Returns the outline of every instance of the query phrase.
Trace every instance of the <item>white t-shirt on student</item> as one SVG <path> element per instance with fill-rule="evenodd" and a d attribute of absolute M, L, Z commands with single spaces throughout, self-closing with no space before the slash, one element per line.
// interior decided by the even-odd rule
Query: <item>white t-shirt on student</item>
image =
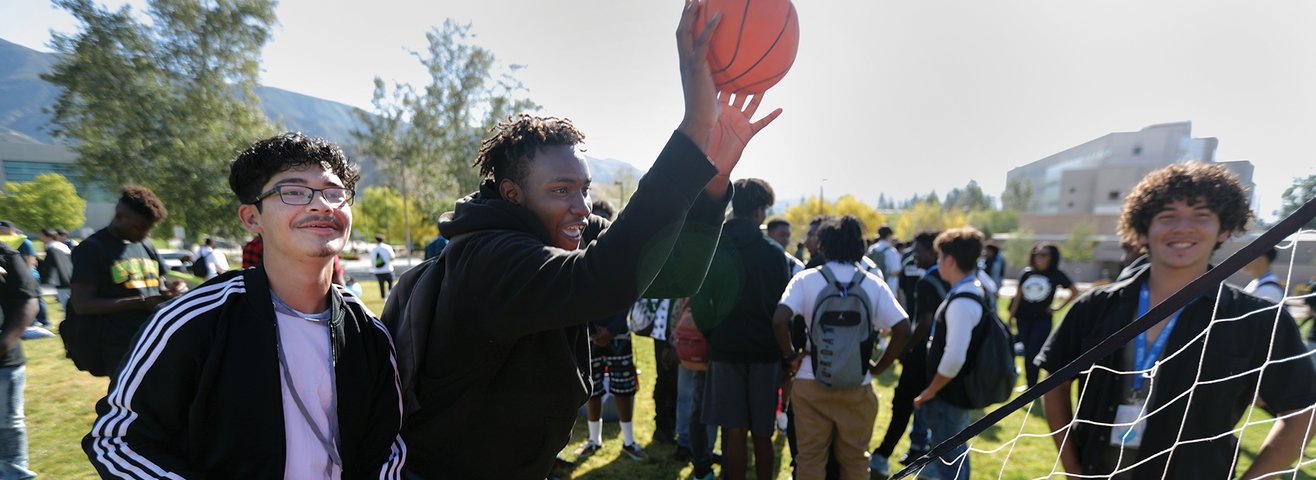
<path fill-rule="evenodd" d="M 371 263 L 371 272 L 376 274 L 393 272 L 393 262 L 395 255 L 393 248 L 388 243 L 378 243 L 372 248 L 369 259 Z M 384 261 L 380 265 L 376 260 L 377 257 Z"/>
<path fill-rule="evenodd" d="M 779 304 L 790 308 L 795 314 L 803 316 L 807 328 L 812 328 L 813 310 L 818 296 L 826 286 L 826 281 L 821 272 L 814 269 L 807 269 L 792 278 L 785 290 Z M 889 329 L 908 317 L 905 311 L 900 307 L 886 283 L 876 275 L 868 272 L 863 272 L 866 277 L 859 285 L 871 301 L 870 317 L 874 333 L 883 329 Z M 856 271 L 854 265 L 837 262 L 829 262 L 823 267 L 830 269 L 837 281 L 849 283 Z M 814 379 L 811 361 L 807 352 L 794 378 Z M 866 375 L 865 382 L 872 380 L 870 375 Z"/>
<path fill-rule="evenodd" d="M 960 372 L 966 361 L 967 353 L 974 328 L 978 325 L 983 313 L 982 304 L 973 298 L 958 298 L 947 304 L 945 313 L 946 325 L 946 341 L 943 355 L 937 367 L 937 373 L 953 379 Z M 947 298 L 959 292 L 970 292 L 979 296 L 987 294 L 980 278 L 978 282 L 968 282 L 954 286 L 947 294 Z"/>
<path fill-rule="evenodd" d="M 206 277 L 207 280 L 213 278 L 229 269 L 228 263 L 224 254 L 208 246 L 203 245 L 198 250 L 197 254 L 198 260 L 203 259 L 207 263 L 208 273 Z"/>
<path fill-rule="evenodd" d="M 1265 299 L 1277 304 L 1282 302 L 1285 294 L 1283 290 L 1279 285 L 1277 276 L 1272 272 L 1267 271 L 1259 277 L 1253 280 L 1245 287 L 1244 291 L 1255 296 Z"/>
<path fill-rule="evenodd" d="M 334 373 L 331 366 L 330 336 L 327 321 L 310 320 L 276 311 L 281 349 L 287 364 L 293 371 L 286 377 L 280 364 L 282 403 L 286 443 L 285 478 L 324 478 L 326 469 L 332 462 L 325 444 L 318 438 L 314 429 L 318 429 L 337 447 L 338 420 L 335 399 Z M 310 418 L 303 414 L 293 399 L 293 392 L 285 380 L 290 377 Z M 341 478 L 341 465 L 332 465 L 332 479 Z"/>

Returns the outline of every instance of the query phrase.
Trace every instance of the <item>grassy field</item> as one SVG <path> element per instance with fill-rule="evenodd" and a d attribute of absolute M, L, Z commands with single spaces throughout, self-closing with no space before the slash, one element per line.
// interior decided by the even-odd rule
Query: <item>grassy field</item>
<path fill-rule="evenodd" d="M 28 357 L 26 403 L 31 468 L 42 476 L 60 479 L 96 478 L 79 443 L 94 419 L 94 402 L 105 394 L 107 381 L 76 370 L 64 356 L 62 344 L 58 338 L 25 341 L 24 346 Z M 652 457 L 650 463 L 638 464 L 620 453 L 620 430 L 615 422 L 604 424 L 605 448 L 585 460 L 572 473 L 572 478 L 602 480 L 676 479 L 688 477 L 691 466 L 673 461 L 674 447 L 649 442 L 653 432 L 652 395 L 654 363 L 651 340 L 637 336 L 635 343 L 635 357 L 640 370 L 641 390 L 637 397 L 636 435 Z M 1055 449 L 1049 437 L 1022 437 L 1019 441 L 993 454 L 972 455 L 974 478 L 1025 479 L 1043 477 L 1051 472 L 1056 459 Z M 1001 447 L 1019 433 L 1046 434 L 1047 430 L 1040 406 L 1035 403 L 1031 412 L 1016 412 L 974 440 L 973 449 L 991 450 Z M 893 368 L 873 382 L 882 402 L 872 447 L 879 443 L 890 415 L 889 400 L 899 372 Z M 1240 472 L 1251 461 L 1270 426 L 1259 424 L 1244 431 Z M 779 479 L 790 479 L 784 435 L 773 439 L 779 453 L 773 460 Z M 382 310 L 382 301 L 373 285 L 365 285 L 365 300 L 377 312 Z M 582 419 L 573 431 L 572 443 L 565 449 L 568 453 L 585 440 L 586 434 Z M 1296 477 L 1304 479 L 1316 478 L 1316 467 L 1309 466 Z M 51 303 L 50 314 L 55 321 L 63 317 L 59 306 Z M 907 449 L 907 436 L 895 450 L 897 457 Z M 1316 448 L 1308 448 L 1306 458 L 1316 458 Z M 1002 473 L 1001 466 L 1008 454 L 1008 467 Z"/>

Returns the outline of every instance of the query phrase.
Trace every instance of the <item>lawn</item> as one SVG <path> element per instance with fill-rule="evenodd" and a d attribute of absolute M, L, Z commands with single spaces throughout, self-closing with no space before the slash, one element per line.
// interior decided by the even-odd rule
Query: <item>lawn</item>
<path fill-rule="evenodd" d="M 25 341 L 24 346 L 28 357 L 26 407 L 31 469 L 44 476 L 61 479 L 95 478 L 94 472 L 80 448 L 80 442 L 94 419 L 94 402 L 105 393 L 107 381 L 76 370 L 64 356 L 62 343 L 56 338 Z M 671 460 L 675 447 L 649 443 L 653 430 L 652 411 L 653 364 L 652 341 L 638 337 L 635 342 L 635 357 L 640 370 L 641 390 L 637 398 L 636 434 L 652 458 L 648 464 L 635 463 L 620 453 L 620 430 L 615 423 L 604 423 L 605 448 L 588 458 L 572 472 L 573 478 L 604 480 L 608 479 L 625 480 L 688 478 L 691 466 Z M 973 454 L 974 478 L 1024 479 L 1042 477 L 1051 472 L 1056 457 L 1051 438 L 1023 437 L 1012 446 L 993 454 Z M 1047 430 L 1039 405 L 1035 404 L 1031 412 L 1016 412 L 974 440 L 973 448 L 991 450 L 1000 447 L 1020 433 L 1045 434 Z M 890 415 L 889 400 L 899 374 L 893 368 L 873 382 L 882 402 L 872 447 L 879 443 Z M 1250 463 L 1269 426 L 1252 426 L 1244 432 L 1240 471 Z M 779 453 L 774 460 L 779 479 L 790 479 L 784 436 L 778 436 L 774 441 Z M 374 288 L 365 288 L 365 301 L 377 312 L 382 310 L 382 301 Z M 565 449 L 568 453 L 586 438 L 582 419 L 573 431 L 572 443 Z M 1316 466 L 1308 465 L 1296 478 L 1308 479 L 1316 477 Z M 58 305 L 50 303 L 52 319 L 63 318 Z M 907 448 L 907 436 L 895 451 L 898 457 Z M 1010 459 L 1007 470 L 1001 472 L 1002 460 L 1008 455 Z M 1316 458 L 1316 448 L 1307 448 L 1307 458 Z M 412 446 L 414 455 L 419 453 L 420 446 Z"/>

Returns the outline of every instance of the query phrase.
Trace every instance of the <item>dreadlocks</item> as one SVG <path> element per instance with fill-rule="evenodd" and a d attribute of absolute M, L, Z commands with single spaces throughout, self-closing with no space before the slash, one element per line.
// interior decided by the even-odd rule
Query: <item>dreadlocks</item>
<path fill-rule="evenodd" d="M 538 117 L 520 113 L 515 119 L 509 118 L 508 122 L 501 122 L 491 129 L 493 135 L 483 141 L 473 166 L 478 166 L 480 175 L 498 181 L 509 179 L 519 183 L 523 182 L 528 172 L 528 164 L 534 153 L 543 147 L 562 145 L 572 146 L 583 142 L 585 136 L 576 129 L 569 119 L 552 117 Z"/>

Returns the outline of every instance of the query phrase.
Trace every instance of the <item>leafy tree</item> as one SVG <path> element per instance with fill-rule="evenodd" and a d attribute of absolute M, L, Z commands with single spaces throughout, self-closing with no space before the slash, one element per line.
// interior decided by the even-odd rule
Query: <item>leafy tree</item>
<path fill-rule="evenodd" d="M 1033 246 L 1036 242 L 1035 237 L 1032 231 L 1027 229 L 1022 229 L 1013 232 L 1009 239 L 1005 241 L 1002 252 L 1006 259 L 1008 265 L 1017 272 L 1028 266 L 1029 266 L 1028 259 Z M 1018 273 L 1007 272 L 1005 276 L 1012 276 Z"/>
<path fill-rule="evenodd" d="M 967 217 L 967 223 L 982 231 L 987 238 L 991 238 L 996 233 L 1012 232 L 1018 228 L 1018 213 L 1013 210 L 993 210 L 979 209 L 968 212 Z"/>
<path fill-rule="evenodd" d="M 792 243 L 801 242 L 806 237 L 808 222 L 818 215 L 823 214 L 838 216 L 843 215 L 852 215 L 860 219 L 865 228 L 864 237 L 874 237 L 879 227 L 887 222 L 887 217 L 870 206 L 860 201 L 851 195 L 845 195 L 832 202 L 820 201 L 818 196 L 811 196 L 805 201 L 787 209 L 783 218 L 792 224 Z"/>
<path fill-rule="evenodd" d="M 86 201 L 78 195 L 73 184 L 60 174 L 50 173 L 36 176 L 32 182 L 6 182 L 4 192 L 0 192 L 0 217 L 14 221 L 17 225 L 29 231 L 35 231 L 41 228 L 59 228 L 71 230 L 81 226 L 85 221 Z"/>
<path fill-rule="evenodd" d="M 943 210 L 933 194 L 929 199 L 925 200 L 902 212 L 894 226 L 895 234 L 898 239 L 909 239 L 920 232 L 925 231 L 936 231 L 968 225 L 967 216 L 962 212 L 955 210 Z"/>
<path fill-rule="evenodd" d="M 1032 192 L 1031 183 L 1017 178 L 1007 182 L 1006 189 L 1002 197 L 1002 201 L 1004 209 L 1020 212 L 1028 211 L 1029 204 L 1032 196 Z"/>
<path fill-rule="evenodd" d="M 1083 262 L 1092 260 L 1094 256 L 1095 242 L 1092 237 L 1095 232 L 1095 227 L 1090 223 L 1084 223 L 1074 224 L 1069 233 L 1069 237 L 1064 243 L 1059 246 L 1065 259 Z"/>
<path fill-rule="evenodd" d="M 1294 212 L 1308 201 L 1316 196 L 1316 174 L 1305 177 L 1299 177 L 1294 179 L 1292 184 L 1284 190 L 1281 198 L 1282 202 L 1281 208 L 1275 212 L 1281 219 L 1286 217 Z M 1304 228 L 1312 229 L 1316 227 L 1316 220 L 1312 220 L 1307 223 Z"/>
<path fill-rule="evenodd" d="M 395 82 L 390 86 L 377 76 L 374 81 L 373 112 L 355 111 L 365 128 L 351 132 L 362 154 L 374 158 L 385 181 L 412 198 L 426 218 L 433 218 L 451 207 L 453 199 L 477 189 L 479 180 L 478 171 L 470 166 L 485 134 L 497 122 L 514 114 L 539 109 L 532 101 L 515 96 L 525 88 L 508 73 L 495 76 L 496 58 L 492 52 L 472 43 L 471 26 L 446 19 L 442 26 L 427 33 L 428 46 L 425 52 L 412 52 L 431 75 L 429 83 L 419 87 Z"/>
<path fill-rule="evenodd" d="M 77 165 L 86 178 L 109 191 L 116 191 L 125 183 L 141 183 L 159 194 L 171 212 L 166 225 L 182 225 L 194 239 L 210 233 L 233 234 L 241 229 L 233 214 L 235 204 L 226 182 L 228 161 L 241 149 L 258 138 L 270 135 L 275 130 L 259 109 L 255 95 L 261 51 L 276 20 L 273 0 L 230 0 L 210 3 L 197 0 L 150 0 L 146 13 L 151 22 L 141 22 L 128 6 L 112 11 L 89 0 L 54 0 L 56 5 L 72 14 L 80 24 L 77 34 L 55 34 L 52 44 L 60 58 L 42 78 L 63 89 L 51 110 L 55 136 L 67 140 L 78 155 Z"/>
<path fill-rule="evenodd" d="M 353 230 L 360 237 L 371 239 L 377 234 L 383 234 L 389 243 L 405 243 L 406 237 L 403 202 L 401 195 L 397 190 L 387 186 L 374 186 L 366 188 L 353 207 Z M 413 206 L 407 209 L 413 239 L 434 238 L 438 233 L 437 225 Z"/>
<path fill-rule="evenodd" d="M 975 210 L 990 210 L 994 208 L 995 201 L 993 197 L 984 193 L 982 189 L 975 180 L 970 180 L 966 186 L 962 189 L 956 188 L 947 193 L 943 207 L 947 209 L 953 209 L 968 212 Z"/>

